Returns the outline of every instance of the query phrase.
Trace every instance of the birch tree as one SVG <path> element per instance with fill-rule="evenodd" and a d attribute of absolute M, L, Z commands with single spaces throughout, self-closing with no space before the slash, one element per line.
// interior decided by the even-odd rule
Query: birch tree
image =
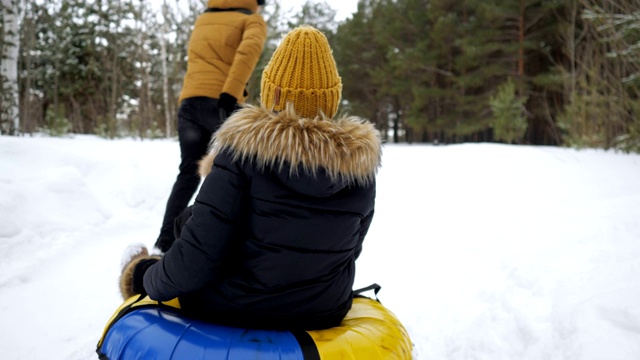
<path fill-rule="evenodd" d="M 167 55 L 166 38 L 168 31 L 168 6 L 165 0 L 163 5 L 162 10 L 164 21 L 162 29 L 162 33 L 160 41 L 161 47 L 162 74 L 163 82 L 163 92 L 164 110 L 166 133 L 166 137 L 169 138 L 172 136 L 172 127 L 170 107 L 169 100 L 169 89 L 167 65 Z"/>
<path fill-rule="evenodd" d="M 0 74 L 1 93 L 0 100 L 0 134 L 16 134 L 19 130 L 19 100 L 18 77 L 19 32 L 19 0 L 2 0 L 2 8 L 0 14 L 2 39 L 0 45 L 0 57 L 1 61 Z"/>

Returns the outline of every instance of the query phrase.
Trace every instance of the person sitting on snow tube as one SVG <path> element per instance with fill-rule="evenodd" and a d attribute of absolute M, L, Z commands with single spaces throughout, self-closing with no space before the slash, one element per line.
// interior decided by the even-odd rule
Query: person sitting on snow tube
<path fill-rule="evenodd" d="M 372 123 L 358 117 L 336 116 L 341 97 L 342 84 L 327 38 L 314 27 L 302 26 L 287 33 L 262 74 L 260 107 L 247 105 L 233 114 L 213 136 L 209 153 L 201 163 L 201 174 L 206 177 L 176 241 L 161 258 L 149 256 L 144 248 L 124 268 L 120 279 L 123 298 L 146 292 L 153 300 L 164 301 L 178 297 L 184 315 L 224 325 L 257 329 L 316 330 L 338 326 L 352 306 L 355 265 L 374 214 L 376 174 L 381 162 L 381 136 Z"/>

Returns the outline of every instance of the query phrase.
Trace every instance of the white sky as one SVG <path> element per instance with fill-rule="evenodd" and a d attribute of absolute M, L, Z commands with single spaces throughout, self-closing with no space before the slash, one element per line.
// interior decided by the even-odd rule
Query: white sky
<path fill-rule="evenodd" d="M 336 10 L 337 10 L 336 20 L 341 21 L 348 17 L 357 10 L 357 0 L 326 0 L 325 2 L 329 4 L 329 6 Z M 284 10 L 293 9 L 297 11 L 301 8 L 305 1 L 299 0 L 280 0 L 281 5 Z M 267 4 L 269 3 L 269 0 L 266 0 Z"/>
<path fill-rule="evenodd" d="M 382 304 L 398 316 L 410 334 L 419 359 L 477 359 L 508 360 L 568 359 L 573 360 L 618 359 L 640 359 L 640 221 L 640 156 L 598 150 L 488 144 L 433 145 L 386 145 L 377 182 L 376 213 L 357 265 L 355 289 L 376 282 L 382 286 L 379 296 Z M 179 150 L 177 140 L 105 140 L 90 136 L 63 138 L 0 136 L 0 359 L 96 360 L 95 346 L 108 319 L 120 303 L 117 282 L 121 256 L 128 245 L 141 242 L 152 247 L 159 230 L 166 201 L 178 170 Z"/>
<path fill-rule="evenodd" d="M 358 0 L 324 0 L 328 5 L 337 11 L 336 20 L 341 21 L 348 17 L 357 10 L 357 6 Z M 303 0 L 280 0 L 280 3 L 284 11 L 292 10 L 296 11 L 300 9 L 300 8 L 304 2 Z M 165 0 L 150 0 L 154 5 L 159 7 Z M 167 0 L 168 3 L 172 5 L 175 4 L 175 0 Z M 267 6 L 271 0 L 266 0 Z M 183 1 L 177 0 L 180 2 L 184 3 Z"/>

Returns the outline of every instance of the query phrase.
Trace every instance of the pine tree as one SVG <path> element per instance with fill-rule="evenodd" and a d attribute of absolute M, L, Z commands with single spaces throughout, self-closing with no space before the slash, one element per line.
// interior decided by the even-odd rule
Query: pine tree
<path fill-rule="evenodd" d="M 492 111 L 492 119 L 491 124 L 495 138 L 508 143 L 515 143 L 520 142 L 524 135 L 527 128 L 527 120 L 524 106 L 527 100 L 526 96 L 521 96 L 517 95 L 517 90 L 511 77 L 506 82 L 500 85 L 495 95 L 490 98 L 490 104 Z"/>
<path fill-rule="evenodd" d="M 389 89 L 383 81 L 391 77 L 384 69 L 387 62 L 387 51 L 376 36 L 376 21 L 382 21 L 383 5 L 382 1 L 376 0 L 372 1 L 360 0 L 357 10 L 349 20 L 339 25 L 332 42 L 334 53 L 343 84 L 343 109 L 350 113 L 368 118 L 377 125 L 386 140 L 388 132 L 388 114 L 387 110 Z"/>

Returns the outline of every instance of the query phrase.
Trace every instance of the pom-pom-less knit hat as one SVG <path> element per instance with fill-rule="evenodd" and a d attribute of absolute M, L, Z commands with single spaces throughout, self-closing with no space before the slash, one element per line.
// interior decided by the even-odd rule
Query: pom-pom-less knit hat
<path fill-rule="evenodd" d="M 288 33 L 274 53 L 270 61 L 263 72 L 261 83 L 261 102 L 267 109 L 275 111 L 283 111 L 288 103 L 292 103 L 297 115 L 306 118 L 315 118 L 323 114 L 330 119 L 336 114 L 341 98 L 342 83 L 327 39 L 322 32 L 310 26 L 301 26 Z"/>

